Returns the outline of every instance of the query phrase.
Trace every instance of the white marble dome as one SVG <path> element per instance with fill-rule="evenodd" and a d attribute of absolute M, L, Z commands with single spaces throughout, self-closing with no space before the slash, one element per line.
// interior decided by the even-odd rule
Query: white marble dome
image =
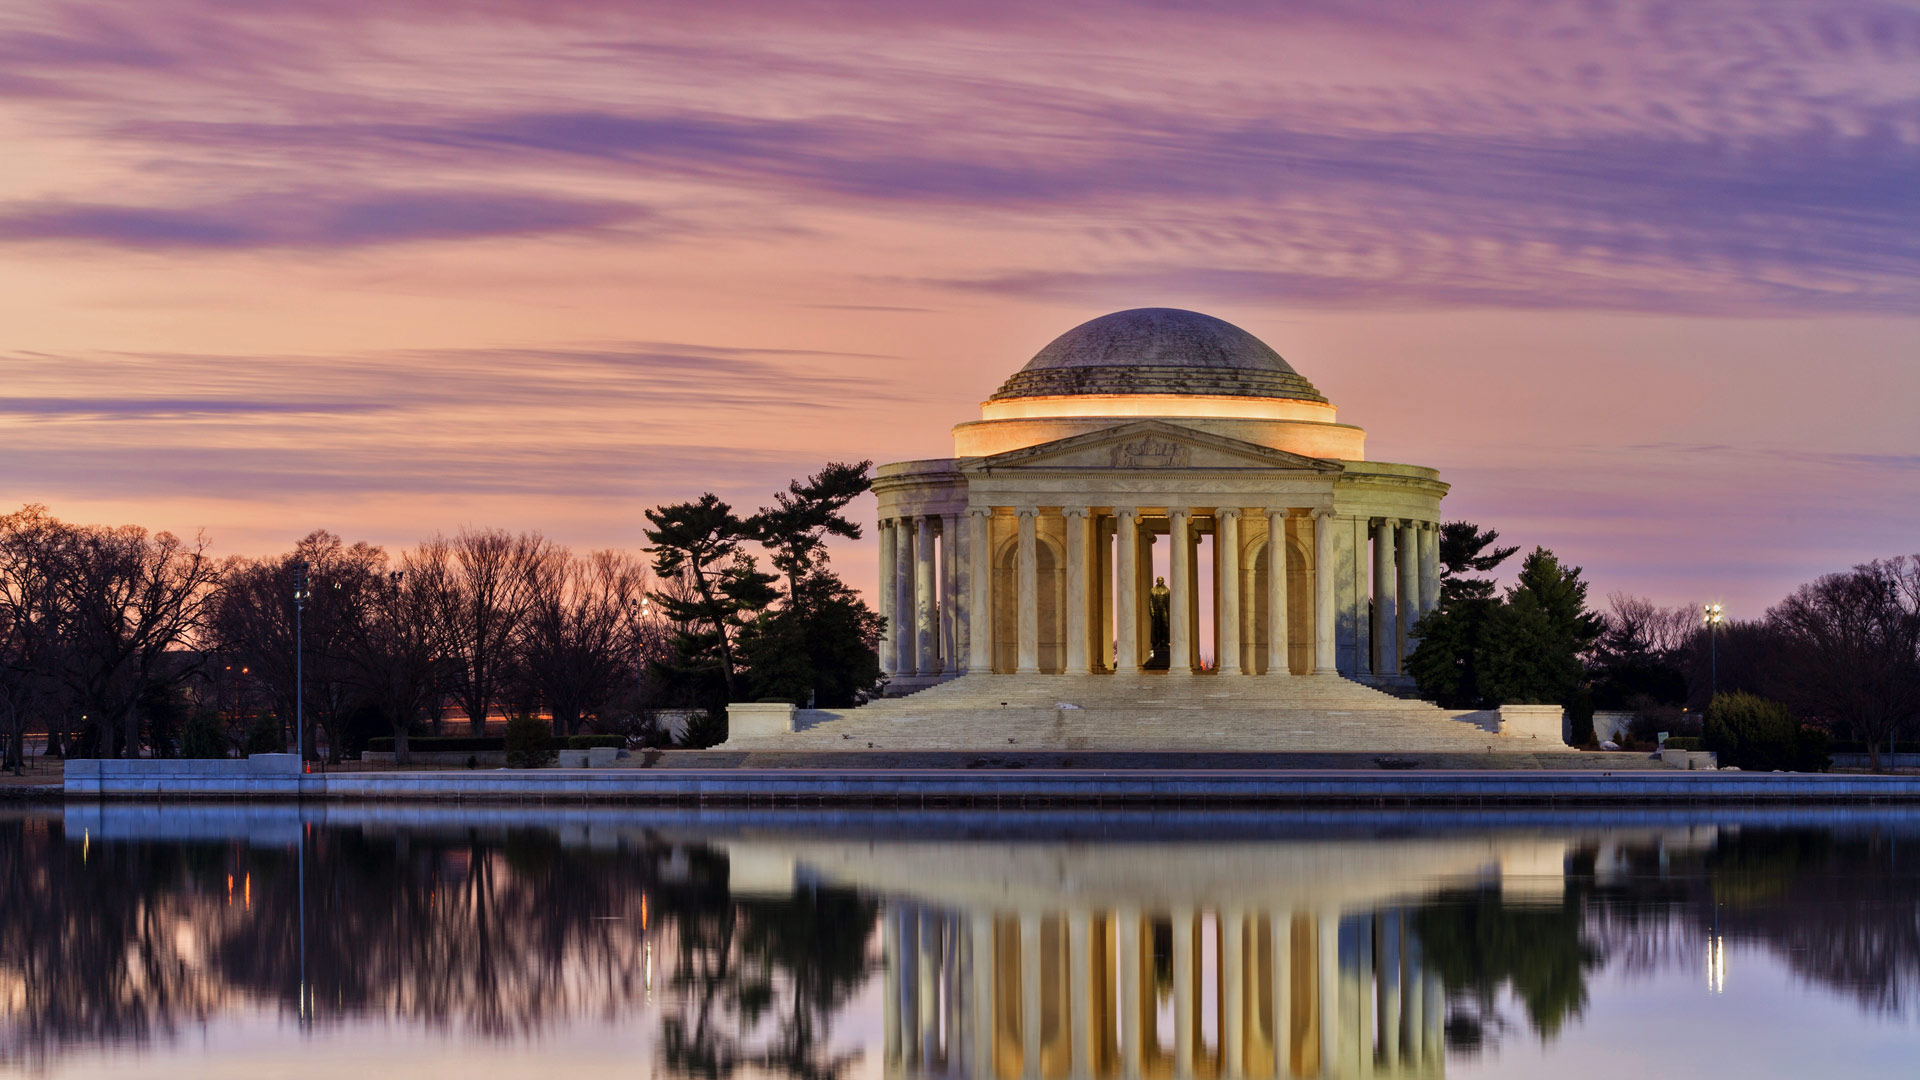
<path fill-rule="evenodd" d="M 1160 394 L 1281 399 L 1325 403 L 1326 399 L 1274 349 L 1241 327 L 1202 313 L 1177 308 L 1138 308 L 1111 313 L 1080 324 L 1053 340 L 1001 386 L 991 401 L 1041 397 Z"/>

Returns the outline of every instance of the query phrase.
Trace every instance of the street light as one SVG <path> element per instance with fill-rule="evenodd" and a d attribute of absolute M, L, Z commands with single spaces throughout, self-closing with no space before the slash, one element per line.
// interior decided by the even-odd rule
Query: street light
<path fill-rule="evenodd" d="M 1704 611 L 1704 624 L 1709 631 L 1710 645 L 1710 706 L 1713 698 L 1717 696 L 1717 646 L 1716 637 L 1718 627 L 1726 620 L 1723 605 L 1716 603 L 1706 604 Z"/>
<path fill-rule="evenodd" d="M 296 560 L 292 565 L 294 580 L 294 598 L 296 611 L 296 750 L 304 772 L 303 687 L 302 626 L 304 604 L 311 596 L 308 581 L 308 564 L 303 560 Z"/>
<path fill-rule="evenodd" d="M 645 695 L 646 650 L 643 643 L 646 635 L 646 625 L 651 619 L 650 597 L 644 594 L 640 599 L 639 616 L 642 625 L 635 637 L 636 647 L 636 689 L 638 697 L 636 701 L 636 712 Z"/>

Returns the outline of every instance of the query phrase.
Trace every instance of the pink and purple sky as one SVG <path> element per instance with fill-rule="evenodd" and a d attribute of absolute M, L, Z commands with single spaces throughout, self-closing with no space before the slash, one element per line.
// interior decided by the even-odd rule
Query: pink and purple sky
<path fill-rule="evenodd" d="M 1813 575 L 1920 546 L 1920 9 L 1875 0 L 1416 4 L 1385 2 L 1008 3 L 258 0 L 12 0 L 0 16 L 0 506 L 40 500 L 64 518 L 209 532 L 222 551 L 267 554 L 316 527 L 396 546 L 467 524 L 539 529 L 574 546 L 640 546 L 644 507 L 713 490 L 749 508 L 827 459 L 894 460 L 950 453 L 949 430 L 1051 337 L 1088 317 L 1136 305 L 1190 306 L 1239 323 L 1271 343 L 1369 434 L 1369 457 L 1437 466 L 1455 487 L 1446 509 L 1583 564 L 1596 590 L 1723 602 L 1744 618 Z M 838 554 L 853 581 L 871 580 L 872 539 Z"/>

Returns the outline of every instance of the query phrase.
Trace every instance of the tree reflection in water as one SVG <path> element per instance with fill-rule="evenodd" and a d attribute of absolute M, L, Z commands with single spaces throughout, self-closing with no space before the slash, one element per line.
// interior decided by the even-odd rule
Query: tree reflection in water
<path fill-rule="evenodd" d="M 632 834 L 605 850 L 563 844 L 553 831 L 308 830 L 306 969 L 316 1025 L 379 1017 L 469 1037 L 514 1039 L 583 1021 L 638 1022 L 648 1006 L 648 942 L 678 958 L 664 974 L 663 1049 L 676 1070 L 716 1078 L 753 1063 L 809 1079 L 835 1076 L 847 1063 L 824 1050 L 833 1017 L 870 973 L 869 949 L 878 905 L 843 891 L 821 890 L 782 901 L 728 902 L 725 855 Z M 167 1040 L 221 1012 L 275 1002 L 286 1017 L 300 1019 L 298 892 L 295 849 L 234 843 L 113 843 L 66 837 L 59 817 L 27 816 L 0 821 L 0 1063 L 42 1065 L 73 1047 Z M 764 1016 L 776 1021 L 767 1033 L 753 1030 Z"/>
<path fill-rule="evenodd" d="M 1640 975 L 1677 967 L 1703 971 L 1709 939 L 1718 934 L 1723 945 L 1752 945 L 1773 952 L 1792 973 L 1875 1012 L 1907 1016 L 1920 989 L 1920 880 L 1898 860 L 1902 839 L 1912 850 L 1920 834 L 1875 829 L 1850 831 L 1727 829 L 1703 843 L 1657 836 L 1633 842 L 1574 848 L 1567 859 L 1564 895 L 1556 900 L 1505 897 L 1498 886 L 1438 893 L 1420 904 L 1410 920 L 1429 965 L 1440 974 L 1450 994 L 1447 1041 L 1453 1051 L 1474 1054 L 1517 1025 L 1502 1014 L 1497 1002 L 1509 992 L 1522 1008 L 1526 1030 L 1549 1040 L 1584 1012 L 1589 975 L 1608 964 Z"/>
<path fill-rule="evenodd" d="M 516 1040 L 588 1023 L 650 1026 L 668 1074 L 714 1080 L 758 1072 L 832 1080 L 849 1073 L 862 1048 L 833 1040 L 833 1025 L 877 972 L 880 899 L 841 888 L 800 888 L 785 898 L 730 890 L 726 849 L 670 840 L 639 826 L 589 834 L 555 829 L 307 828 L 305 970 L 312 1016 L 303 1016 L 296 849 L 290 824 L 283 843 L 112 841 L 66 835 L 59 814 L 0 818 L 0 1063 L 42 1068 L 76 1047 L 162 1043 L 207 1021 L 269 1005 L 289 1021 L 326 1027 L 373 1019 L 468 1038 Z M 1582 834 L 1569 838 L 1564 872 L 1529 890 L 1447 887 L 1403 909 L 1427 969 L 1439 975 L 1449 998 L 1448 1045 L 1457 1054 L 1487 1049 L 1512 1030 L 1553 1038 L 1588 1009 L 1589 979 L 1605 966 L 1631 974 L 1702 968 L 1710 938 L 1772 950 L 1788 970 L 1873 1012 L 1908 1015 L 1920 990 L 1920 889 L 1902 856 L 1920 833 L 1865 827 L 1836 830 L 1703 829 Z"/>

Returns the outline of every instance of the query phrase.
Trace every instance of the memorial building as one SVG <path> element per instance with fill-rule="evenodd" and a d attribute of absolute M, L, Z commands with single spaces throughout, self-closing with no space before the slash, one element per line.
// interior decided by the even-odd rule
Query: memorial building
<path fill-rule="evenodd" d="M 897 693 L 968 673 L 1135 674 L 1150 665 L 1150 594 L 1164 580 L 1169 642 L 1158 667 L 1169 673 L 1272 678 L 1336 672 L 1377 684 L 1399 684 L 1415 621 L 1437 602 L 1439 505 L 1448 488 L 1431 468 L 1366 461 L 1363 430 L 1338 421 L 1335 406 L 1270 346 L 1231 323 L 1190 311 L 1148 308 L 1118 312 L 1081 324 L 1048 344 L 983 404 L 980 419 L 955 426 L 953 457 L 882 465 L 877 472 L 882 611 L 890 628 L 880 657 Z"/>
<path fill-rule="evenodd" d="M 1108 314 L 1075 327 L 1045 346 L 983 403 L 980 417 L 954 426 L 952 456 L 880 465 L 876 472 L 879 608 L 888 626 L 879 652 L 888 696 L 856 709 L 783 711 L 784 706 L 730 706 L 730 746 L 856 749 L 1183 749 L 1474 753 L 1559 746 L 1557 730 L 1504 739 L 1506 721 L 1411 700 L 1405 666 L 1419 617 L 1439 602 L 1438 524 L 1447 487 L 1433 468 L 1367 460 L 1363 429 L 1340 421 L 1334 404 L 1274 349 L 1241 328 L 1195 311 L 1146 307 Z"/>

